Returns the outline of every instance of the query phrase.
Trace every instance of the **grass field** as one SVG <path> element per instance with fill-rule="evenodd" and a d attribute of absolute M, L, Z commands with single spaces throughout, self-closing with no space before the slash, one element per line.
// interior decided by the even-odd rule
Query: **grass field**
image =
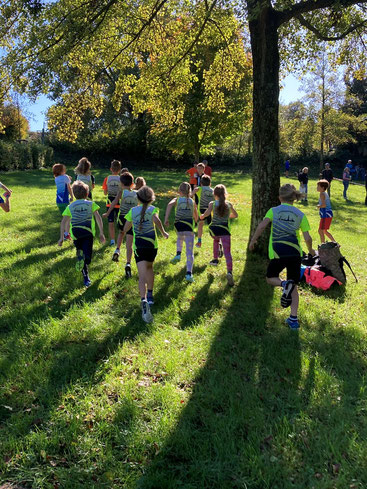
<path fill-rule="evenodd" d="M 280 290 L 273 290 L 265 284 L 266 261 L 255 255 L 246 256 L 251 204 L 251 181 L 248 175 L 223 173 L 214 175 L 214 183 L 225 183 L 240 218 L 232 225 L 235 288 L 226 286 L 224 259 L 218 268 L 210 269 L 212 239 L 205 233 L 202 249 L 195 255 L 194 284 L 184 283 L 184 262 L 175 266 L 168 262 L 175 253 L 175 234 L 171 226 L 169 241 L 160 239 L 156 270 L 154 323 L 147 325 L 141 320 L 135 263 L 131 281 L 124 280 L 123 260 L 118 264 L 111 262 L 111 248 L 95 242 L 95 254 L 90 270 L 92 287 L 84 289 L 81 274 L 74 270 L 75 254 L 72 244 L 57 248 L 60 217 L 55 204 L 55 188 L 50 170 L 3 174 L 2 179 L 13 191 L 11 214 L 1 213 L 0 266 L 0 483 L 18 483 L 21 487 L 43 489 L 111 488 L 192 489 L 354 489 L 367 487 L 367 308 L 366 304 L 367 248 L 366 230 L 367 214 L 362 187 L 349 187 L 350 203 L 342 200 L 342 184 L 335 182 L 331 191 L 335 217 L 331 229 L 360 280 L 357 285 L 349 272 L 348 286 L 322 293 L 302 285 L 299 315 L 301 324 L 299 333 L 289 330 L 284 323 L 288 312 L 279 306 Z M 148 184 L 155 189 L 162 218 L 167 202 L 183 178 L 180 173 L 143 172 Z M 318 197 L 312 180 L 306 212 L 317 244 L 318 213 L 315 207 Z M 103 206 L 102 189 L 95 190 L 95 200 Z M 99 185 L 106 172 L 94 172 Z"/>

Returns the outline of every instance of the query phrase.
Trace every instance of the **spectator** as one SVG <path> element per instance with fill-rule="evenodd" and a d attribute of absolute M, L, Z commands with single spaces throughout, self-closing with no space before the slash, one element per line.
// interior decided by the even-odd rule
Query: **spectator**
<path fill-rule="evenodd" d="M 327 180 L 329 184 L 328 189 L 327 187 L 327 192 L 330 198 L 330 192 L 331 182 L 333 179 L 333 173 L 332 171 L 329 163 L 325 163 L 325 169 L 323 170 L 321 174 L 321 178 Z"/>

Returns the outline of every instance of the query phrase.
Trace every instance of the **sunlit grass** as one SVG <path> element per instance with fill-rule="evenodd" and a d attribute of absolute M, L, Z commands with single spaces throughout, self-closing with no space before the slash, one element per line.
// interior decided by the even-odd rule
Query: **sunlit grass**
<path fill-rule="evenodd" d="M 195 251 L 194 284 L 184 283 L 184 261 L 174 267 L 168 262 L 175 253 L 175 233 L 171 227 L 169 241 L 160 240 L 156 265 L 154 324 L 147 325 L 141 320 L 135 263 L 131 281 L 124 280 L 123 257 L 118 265 L 111 261 L 112 248 L 95 243 L 95 253 L 90 269 L 92 288 L 84 289 L 81 275 L 74 270 L 75 253 L 72 244 L 57 247 L 60 216 L 55 204 L 55 188 L 50 170 L 4 174 L 1 179 L 14 190 L 11 213 L 0 215 L 0 301 L 0 482 L 15 482 L 31 488 L 242 488 L 261 489 L 316 488 L 367 488 L 367 430 L 366 341 L 367 308 L 365 299 L 367 267 L 366 212 L 363 187 L 349 187 L 350 203 L 342 200 L 342 185 L 335 181 L 332 196 L 335 217 L 331 229 L 360 280 L 356 285 L 349 272 L 347 287 L 323 293 L 302 285 L 299 315 L 301 327 L 299 334 L 288 330 L 284 323 L 288 312 L 279 306 L 280 291 L 270 289 L 263 280 L 267 262 L 256 256 L 246 258 L 251 206 L 251 182 L 248 175 L 214 174 L 214 183 L 225 183 L 240 217 L 232 226 L 235 288 L 226 285 L 224 260 L 216 269 L 209 268 L 213 243 L 206 231 L 201 251 Z M 173 172 L 143 172 L 148 184 L 155 188 L 160 215 L 185 175 Z M 315 181 L 309 183 L 309 207 L 299 204 L 310 220 L 313 237 L 317 243 L 318 214 Z M 102 182 L 106 172 L 98 169 L 95 199 L 103 207 Z"/>

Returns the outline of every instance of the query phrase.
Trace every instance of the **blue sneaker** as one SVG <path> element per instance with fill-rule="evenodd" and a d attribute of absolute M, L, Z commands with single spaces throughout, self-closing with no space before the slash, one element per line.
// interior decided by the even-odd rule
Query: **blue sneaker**
<path fill-rule="evenodd" d="M 90 287 L 91 285 L 91 281 L 88 275 L 87 275 L 83 277 L 84 281 L 84 284 L 86 288 Z"/>
<path fill-rule="evenodd" d="M 181 258 L 181 255 L 177 255 L 172 259 L 170 260 L 171 264 L 175 264 L 179 262 L 180 262 Z"/>
<path fill-rule="evenodd" d="M 289 280 L 285 281 L 283 286 L 282 289 L 282 293 L 280 301 L 282 308 L 286 308 L 290 306 L 292 302 L 292 293 L 295 287 L 295 282 L 292 280 Z"/>
<path fill-rule="evenodd" d="M 291 330 L 298 330 L 300 326 L 298 320 L 294 320 L 289 317 L 286 320 L 286 322 Z"/>
<path fill-rule="evenodd" d="M 192 274 L 186 274 L 185 279 L 187 282 L 192 283 L 194 282 L 194 278 Z"/>

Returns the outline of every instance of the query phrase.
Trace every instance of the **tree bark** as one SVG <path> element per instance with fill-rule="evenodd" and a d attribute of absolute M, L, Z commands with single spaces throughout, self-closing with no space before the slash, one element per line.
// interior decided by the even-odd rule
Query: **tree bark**
<path fill-rule="evenodd" d="M 248 2 L 253 65 L 253 164 L 251 236 L 252 236 L 258 224 L 264 217 L 268 209 L 279 204 L 278 196 L 280 183 L 279 158 L 279 138 L 278 123 L 279 101 L 279 58 L 278 35 L 278 22 L 277 15 L 269 3 L 261 0 L 253 0 Z M 267 248 L 267 235 L 259 242 L 258 251 L 265 253 Z"/>

